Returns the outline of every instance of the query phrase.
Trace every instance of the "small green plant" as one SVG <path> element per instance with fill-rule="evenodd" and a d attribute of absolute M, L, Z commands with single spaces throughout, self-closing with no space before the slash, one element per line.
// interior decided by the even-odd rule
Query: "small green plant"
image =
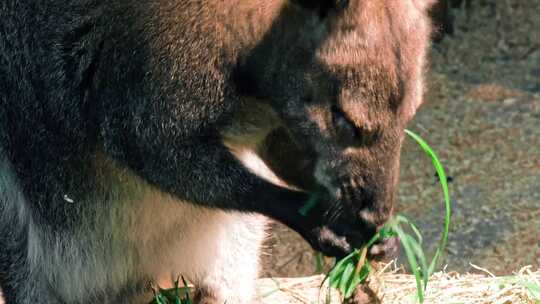
<path fill-rule="evenodd" d="M 420 136 L 409 130 L 404 131 L 417 142 L 425 153 L 430 157 L 435 168 L 443 191 L 445 206 L 445 213 L 444 226 L 439 243 L 433 258 L 429 264 L 422 247 L 422 237 L 418 228 L 409 220 L 404 216 L 398 214 L 383 227 L 367 244 L 353 252 L 341 260 L 337 262 L 327 276 L 330 286 L 338 289 L 346 299 L 351 297 L 356 287 L 367 279 L 372 270 L 369 262 L 367 258 L 367 253 L 369 249 L 375 242 L 397 236 L 399 239 L 405 252 L 407 260 L 415 277 L 417 286 L 417 296 L 420 303 L 424 302 L 424 292 L 427 287 L 428 280 L 435 270 L 441 258 L 447 243 L 451 217 L 451 206 L 446 174 L 444 169 L 436 154 L 431 148 Z M 301 214 L 306 214 L 316 203 L 316 197 L 313 197 L 300 211 Z M 407 233 L 407 230 L 413 231 L 413 234 Z"/>
<path fill-rule="evenodd" d="M 158 286 L 156 288 L 152 288 L 154 295 L 154 299 L 148 304 L 191 304 L 193 303 L 189 295 L 189 288 L 186 281 L 182 276 L 183 287 L 180 287 L 179 284 L 180 278 L 179 278 L 173 282 L 174 284 L 172 288 L 168 289 L 163 289 Z"/>

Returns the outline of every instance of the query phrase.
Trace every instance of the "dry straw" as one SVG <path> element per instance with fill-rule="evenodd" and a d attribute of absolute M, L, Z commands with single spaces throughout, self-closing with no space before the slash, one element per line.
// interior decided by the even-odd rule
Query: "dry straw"
<path fill-rule="evenodd" d="M 472 265 L 476 273 L 461 274 L 454 272 L 442 271 L 434 274 L 429 281 L 424 303 L 451 304 L 536 304 L 540 303 L 540 269 L 535 269 L 531 266 L 525 267 L 511 276 L 498 277 L 493 275 L 485 269 Z M 273 279 L 259 279 L 259 299 L 262 304 L 336 304 L 341 303 L 341 299 L 337 291 L 331 291 L 330 302 L 327 296 L 328 290 L 326 286 L 319 288 L 324 276 L 316 276 L 301 278 Z M 386 264 L 370 277 L 369 287 L 378 297 L 381 304 L 417 303 L 416 292 L 416 283 L 414 275 L 404 274 L 392 264 Z"/>

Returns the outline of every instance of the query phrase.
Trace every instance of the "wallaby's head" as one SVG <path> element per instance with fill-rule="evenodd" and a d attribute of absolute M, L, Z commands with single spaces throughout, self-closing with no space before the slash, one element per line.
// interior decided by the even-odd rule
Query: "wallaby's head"
<path fill-rule="evenodd" d="M 391 216 L 399 168 L 400 150 L 406 123 L 411 119 L 422 100 L 423 88 L 422 76 L 430 32 L 428 17 L 429 0 L 321 0 L 317 1 L 289 0 L 274 12 L 274 17 L 256 43 L 239 63 L 239 85 L 245 93 L 270 100 L 297 142 L 313 154 L 315 162 L 313 175 L 318 182 L 331 192 L 340 203 L 339 208 L 354 215 L 357 221 L 370 230 L 379 227 Z"/>

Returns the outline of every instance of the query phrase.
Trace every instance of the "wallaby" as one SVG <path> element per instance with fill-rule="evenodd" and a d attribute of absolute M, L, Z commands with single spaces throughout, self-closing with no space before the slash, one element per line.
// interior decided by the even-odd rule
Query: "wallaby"
<path fill-rule="evenodd" d="M 148 281 L 163 281 L 182 274 L 197 286 L 196 304 L 253 303 L 266 216 L 282 222 L 303 236 L 316 249 L 339 258 L 370 239 L 392 214 L 404 128 L 422 102 L 423 73 L 430 33 L 429 0 L 153 0 L 149 1 L 55 0 L 3 0 L 0 4 L 0 284 L 7 304 L 42 303 L 148 303 Z M 374 245 L 371 254 L 379 257 L 394 250 L 395 241 Z M 297 211 L 315 194 L 319 203 L 304 217 Z"/>

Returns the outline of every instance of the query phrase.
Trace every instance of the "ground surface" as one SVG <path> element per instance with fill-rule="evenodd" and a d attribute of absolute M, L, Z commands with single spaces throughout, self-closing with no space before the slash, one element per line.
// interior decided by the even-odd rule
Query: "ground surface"
<path fill-rule="evenodd" d="M 453 180 L 451 186 L 454 208 L 453 224 L 446 261 L 452 271 L 470 271 L 469 261 L 487 268 L 496 273 L 508 273 L 526 265 L 540 266 L 540 0 L 474 1 L 471 11 L 458 11 L 456 18 L 457 29 L 454 36 L 445 40 L 433 50 L 426 103 L 409 127 L 426 138 L 436 150 Z M 442 196 L 430 162 L 409 139 L 404 147 L 397 210 L 414 219 L 424 233 L 427 244 L 435 244 L 442 224 Z M 265 256 L 266 276 L 298 276 L 312 274 L 314 270 L 313 252 L 300 238 L 277 223 L 270 244 L 270 255 Z"/>
<path fill-rule="evenodd" d="M 463 275 L 455 272 L 446 273 L 442 272 L 435 273 L 431 278 L 424 299 L 424 304 L 441 304 L 456 303 L 479 304 L 538 304 L 528 283 L 540 282 L 540 272 L 536 272 L 529 268 L 522 268 L 514 276 L 497 277 L 484 273 Z M 262 279 L 258 281 L 258 293 L 261 304 L 311 304 L 315 303 L 342 304 L 341 298 L 336 290 L 330 290 L 331 294 L 327 298 L 327 280 L 323 286 L 324 275 L 297 278 L 275 279 Z M 371 303 L 388 304 L 412 304 L 419 303 L 416 299 L 416 285 L 414 276 L 393 272 L 391 265 L 386 265 L 385 270 L 372 275 L 369 284 L 363 286 L 359 293 L 354 298 L 363 304 Z"/>

